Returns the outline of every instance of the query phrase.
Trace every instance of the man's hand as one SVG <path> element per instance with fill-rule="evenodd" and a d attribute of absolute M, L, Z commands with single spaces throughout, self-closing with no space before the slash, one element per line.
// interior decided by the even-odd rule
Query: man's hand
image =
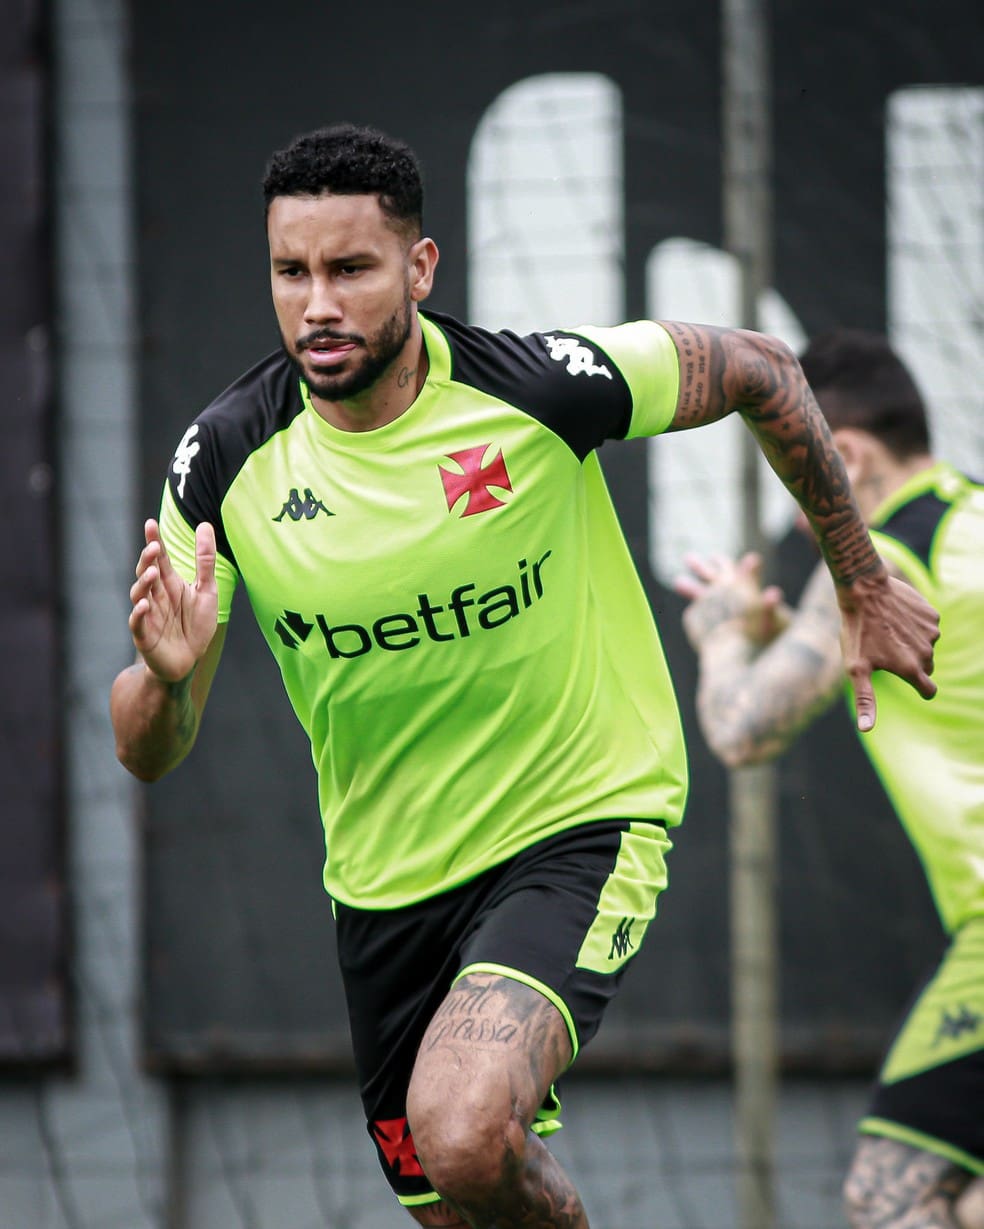
<path fill-rule="evenodd" d="M 687 554 L 685 562 L 690 571 L 674 580 L 674 590 L 692 602 L 683 615 L 684 629 L 693 648 L 698 652 L 707 636 L 723 624 L 732 624 L 754 646 L 761 647 L 771 642 L 788 624 L 791 610 L 784 604 L 782 591 L 776 586 L 761 587 L 762 560 L 756 553 L 748 553 L 736 562 L 720 555 L 701 556 Z"/>
<path fill-rule="evenodd" d="M 938 689 L 930 677 L 933 670 L 933 647 L 939 636 L 939 615 L 912 586 L 883 570 L 879 573 L 860 578 L 848 587 L 838 587 L 837 596 L 842 618 L 841 645 L 845 668 L 854 690 L 857 727 L 864 733 L 875 725 L 876 707 L 871 677 L 874 670 L 883 669 L 898 675 L 926 699 L 931 699 Z"/>
<path fill-rule="evenodd" d="M 129 625 L 134 644 L 150 671 L 163 682 L 176 683 L 190 675 L 212 641 L 217 625 L 217 588 L 215 578 L 216 545 L 213 526 L 200 524 L 196 531 L 196 582 L 188 585 L 171 565 L 161 539 L 158 523 L 149 519 L 145 524 L 145 544 L 136 567 L 136 580 L 130 591 L 132 606 Z"/>

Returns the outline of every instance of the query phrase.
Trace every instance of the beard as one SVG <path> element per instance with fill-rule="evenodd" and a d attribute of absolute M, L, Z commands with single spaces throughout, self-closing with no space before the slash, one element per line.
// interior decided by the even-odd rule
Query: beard
<path fill-rule="evenodd" d="M 343 334 L 327 329 L 308 335 L 299 345 L 301 351 L 315 344 L 319 340 L 351 341 L 363 347 L 363 355 L 352 370 L 336 373 L 312 373 L 305 369 L 299 358 L 292 354 L 282 337 L 282 345 L 292 365 L 308 387 L 312 395 L 327 401 L 339 401 L 350 400 L 371 388 L 391 365 L 403 349 L 410 335 L 412 323 L 411 300 L 408 293 L 403 303 L 371 338 L 350 334 Z"/>

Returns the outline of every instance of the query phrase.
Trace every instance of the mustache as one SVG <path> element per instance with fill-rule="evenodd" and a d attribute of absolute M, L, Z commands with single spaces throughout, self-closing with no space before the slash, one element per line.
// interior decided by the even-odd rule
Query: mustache
<path fill-rule="evenodd" d="M 355 334 L 345 334 L 328 329 L 319 329 L 303 336 L 296 341 L 297 350 L 304 350 L 324 341 L 349 342 L 356 344 L 364 344 L 364 338 Z"/>

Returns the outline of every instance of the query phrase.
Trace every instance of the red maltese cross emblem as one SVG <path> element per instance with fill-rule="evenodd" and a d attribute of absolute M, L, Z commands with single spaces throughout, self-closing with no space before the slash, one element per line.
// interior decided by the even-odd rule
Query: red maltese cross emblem
<path fill-rule="evenodd" d="M 448 459 L 460 466 L 461 473 L 438 466 L 450 513 L 463 495 L 467 495 L 467 502 L 461 514 L 461 518 L 503 506 L 505 501 L 492 493 L 492 487 L 501 492 L 513 492 L 501 449 L 488 464 L 483 465 L 484 456 L 491 445 L 485 444 L 446 454 Z"/>

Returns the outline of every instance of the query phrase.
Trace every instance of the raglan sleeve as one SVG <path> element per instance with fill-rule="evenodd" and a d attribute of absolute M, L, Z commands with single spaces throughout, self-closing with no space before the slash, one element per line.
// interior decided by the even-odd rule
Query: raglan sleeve
<path fill-rule="evenodd" d="M 171 459 L 162 496 L 159 520 L 162 541 L 174 568 L 187 583 L 193 583 L 196 577 L 195 530 L 199 524 L 207 522 L 215 528 L 217 545 L 216 576 L 218 595 L 218 622 L 228 622 L 233 597 L 238 580 L 238 574 L 224 530 L 221 511 L 221 497 L 216 476 L 211 434 L 207 424 L 199 419 L 186 430 Z"/>
<path fill-rule="evenodd" d="M 661 434 L 670 425 L 676 409 L 679 387 L 679 362 L 675 344 L 666 329 L 655 321 L 641 320 L 610 327 L 584 326 L 571 330 L 588 340 L 612 360 L 629 390 L 630 404 L 627 424 L 623 422 L 621 438 L 627 439 Z"/>

